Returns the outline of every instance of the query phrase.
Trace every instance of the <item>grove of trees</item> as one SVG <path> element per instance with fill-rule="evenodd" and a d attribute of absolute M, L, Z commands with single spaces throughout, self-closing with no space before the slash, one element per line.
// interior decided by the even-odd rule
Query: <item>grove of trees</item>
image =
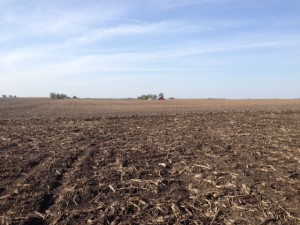
<path fill-rule="evenodd" d="M 160 92 L 162 93 L 157 94 L 159 95 L 153 94 L 149 94 L 145 95 L 147 94 L 142 95 L 137 98 L 139 100 L 158 100 L 156 99 L 161 100 L 165 100 L 164 95 L 164 93 Z"/>
<path fill-rule="evenodd" d="M 12 98 L 16 98 L 16 95 L 12 96 L 14 95 L 7 95 L 9 96 L 5 95 L 2 95 L 2 98 L 8 98 L 6 97 Z"/>
<path fill-rule="evenodd" d="M 149 94 L 145 95 L 145 94 L 140 96 L 136 99 L 141 100 L 156 100 L 157 99 L 157 95 L 153 94 Z"/>
<path fill-rule="evenodd" d="M 57 93 L 50 93 L 50 98 L 53 99 L 65 99 L 69 97 L 65 94 Z"/>

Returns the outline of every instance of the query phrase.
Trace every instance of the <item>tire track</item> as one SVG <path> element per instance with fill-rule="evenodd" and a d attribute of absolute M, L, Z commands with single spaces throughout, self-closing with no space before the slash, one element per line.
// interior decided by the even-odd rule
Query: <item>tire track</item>
<path fill-rule="evenodd" d="M 43 155 L 43 156 L 38 159 L 40 160 L 33 160 L 28 163 L 30 165 L 31 163 L 31 167 L 32 169 L 27 173 L 22 176 L 14 181 L 15 182 L 10 183 L 8 188 L 6 188 L 6 191 L 3 191 L 3 195 L 0 197 L 0 201 L 1 200 L 8 198 L 15 193 L 19 193 L 20 189 L 25 186 L 31 178 L 41 170 L 46 167 L 49 163 L 49 162 L 48 158 L 52 156 L 47 155 Z"/>
<path fill-rule="evenodd" d="M 92 160 L 94 152 L 93 148 L 88 148 L 90 149 L 81 150 L 81 154 L 79 154 L 76 160 L 72 164 L 70 168 L 62 174 L 59 181 L 59 185 L 56 188 L 48 202 L 47 208 L 42 212 L 45 213 L 45 217 L 48 222 L 52 221 L 51 225 L 59 221 L 59 219 L 66 209 L 62 207 L 66 202 L 70 200 L 69 195 L 75 191 L 76 186 L 74 186 L 74 182 L 76 179 L 77 174 L 81 171 L 81 167 L 85 167 L 89 160 Z"/>
<path fill-rule="evenodd" d="M 43 162 L 33 168 L 26 176 L 19 179 L 14 183 L 15 188 L 5 195 L 0 198 L 0 212 L 8 212 L 0 216 L 4 218 L 7 224 L 32 224 L 32 221 L 38 220 L 42 225 L 45 221 L 45 217 L 44 213 L 54 204 L 56 197 L 56 192 L 62 184 L 62 180 L 64 176 L 68 171 L 73 169 L 74 164 L 83 153 L 82 149 L 74 151 L 70 151 L 66 157 L 62 151 L 54 157 L 49 156 L 44 158 Z M 22 212 L 19 216 L 14 212 Z M 39 182 L 40 178 L 44 178 L 42 182 Z"/>
<path fill-rule="evenodd" d="M 48 209 L 54 205 L 57 198 L 60 187 L 64 185 L 63 181 L 65 177 L 68 177 L 68 174 L 72 171 L 75 166 L 76 168 L 76 163 L 81 160 L 82 157 L 84 157 L 84 150 L 79 150 L 76 154 L 71 156 L 67 158 L 65 163 L 65 167 L 61 172 L 57 170 L 56 171 L 56 175 L 53 181 L 49 184 L 50 188 L 50 193 L 46 192 L 43 196 L 42 200 L 39 203 L 40 207 L 39 208 L 39 212 L 41 213 L 45 213 Z"/>

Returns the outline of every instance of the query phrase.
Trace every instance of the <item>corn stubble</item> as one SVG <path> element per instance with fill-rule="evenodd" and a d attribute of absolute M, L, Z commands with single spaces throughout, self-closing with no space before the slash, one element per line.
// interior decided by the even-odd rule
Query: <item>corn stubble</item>
<path fill-rule="evenodd" d="M 12 118 L 0 120 L 0 161 L 1 166 L 0 195 L 0 224 L 193 224 L 258 224 L 262 225 L 281 224 L 300 224 L 300 111 L 257 111 L 223 111 L 155 114 L 147 115 L 142 114 L 94 116 L 87 118 L 56 117 L 16 119 Z"/>

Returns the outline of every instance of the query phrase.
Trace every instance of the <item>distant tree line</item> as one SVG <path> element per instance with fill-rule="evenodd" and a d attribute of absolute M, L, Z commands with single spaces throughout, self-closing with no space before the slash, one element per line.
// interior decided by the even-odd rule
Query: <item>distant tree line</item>
<path fill-rule="evenodd" d="M 155 94 L 149 94 L 145 95 L 147 94 L 142 95 L 137 98 L 139 100 L 158 100 L 156 99 L 160 100 L 164 100 L 164 95 L 162 92 L 157 95 Z"/>
<path fill-rule="evenodd" d="M 67 97 L 67 95 L 66 94 L 58 93 L 50 93 L 50 98 L 53 99 L 66 99 Z"/>
<path fill-rule="evenodd" d="M 71 98 L 66 95 L 67 94 L 57 93 L 50 93 L 50 98 L 53 99 L 69 99 Z M 77 99 L 77 97 L 75 96 L 71 97 L 74 99 Z"/>
<path fill-rule="evenodd" d="M 157 95 L 153 94 L 145 94 L 140 96 L 136 99 L 141 100 L 156 100 L 157 99 Z"/>
<path fill-rule="evenodd" d="M 2 95 L 2 98 L 8 98 L 6 97 L 12 98 L 16 98 L 16 95 L 12 96 L 14 95 L 7 95 L 9 96 L 5 95 Z"/>

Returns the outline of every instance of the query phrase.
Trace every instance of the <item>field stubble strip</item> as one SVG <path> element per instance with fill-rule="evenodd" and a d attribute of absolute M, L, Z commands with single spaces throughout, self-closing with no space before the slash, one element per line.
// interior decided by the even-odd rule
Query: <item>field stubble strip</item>
<path fill-rule="evenodd" d="M 227 112 L 193 113 L 174 115 L 165 114 L 148 116 L 144 115 L 105 117 L 76 120 L 64 118 L 57 119 L 55 123 L 44 120 L 45 128 L 50 125 L 59 133 L 53 137 L 55 153 L 48 167 L 32 176 L 32 190 L 21 189 L 18 198 L 7 201 L 11 214 L 3 213 L 8 210 L 1 209 L 2 217 L 14 221 L 28 222 L 36 220 L 46 223 L 58 224 L 79 223 L 102 224 L 118 223 L 125 221 L 132 224 L 141 222 L 154 224 L 199 222 L 203 224 L 267 224 L 271 222 L 281 224 L 297 224 L 299 220 L 299 165 L 296 159 L 299 155 L 299 112 L 242 112 Z M 21 217 L 16 217 L 13 206 L 16 202 L 20 204 Z M 29 204 L 25 204 L 27 195 L 31 199 Z M 33 215 L 29 218 L 24 217 L 29 213 Z M 22 196 L 22 190 L 26 195 Z"/>

